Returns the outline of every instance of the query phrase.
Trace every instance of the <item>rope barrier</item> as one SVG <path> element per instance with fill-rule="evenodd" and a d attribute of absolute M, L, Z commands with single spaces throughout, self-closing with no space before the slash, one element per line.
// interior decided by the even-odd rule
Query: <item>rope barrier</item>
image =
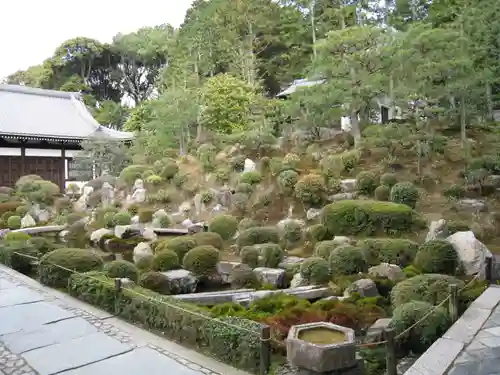
<path fill-rule="evenodd" d="M 129 288 L 121 289 L 131 294 L 138 296 L 147 300 L 162 304 L 168 307 L 197 316 L 204 319 L 214 321 L 226 326 L 255 335 L 261 335 L 258 332 L 229 323 L 223 321 L 217 318 L 210 317 L 200 313 L 192 311 L 170 303 L 160 298 L 152 297 Z M 448 296 L 430 310 L 420 319 L 402 332 L 395 336 L 395 340 L 398 340 L 424 321 L 439 308 L 443 306 L 451 298 L 451 294 L 448 294 Z M 88 278 L 89 279 L 108 286 L 114 289 L 116 287 L 115 284 L 74 270 L 51 262 L 46 263 L 50 265 L 61 269 L 67 272 Z M 357 344 L 355 348 L 367 348 L 387 344 L 387 340 L 379 341 L 378 342 Z M 478 273 L 477 275 L 459 290 L 458 295 L 462 292 L 480 277 Z M 33 256 L 16 252 L 12 253 L 32 260 L 40 261 L 38 257 Z M 284 342 L 271 338 L 266 339 L 260 338 L 260 342 L 267 342 L 272 341 L 282 346 Z"/>

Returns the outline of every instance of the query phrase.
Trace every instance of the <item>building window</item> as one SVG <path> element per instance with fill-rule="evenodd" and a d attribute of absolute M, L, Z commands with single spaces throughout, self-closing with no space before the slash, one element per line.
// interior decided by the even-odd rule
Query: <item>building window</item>
<path fill-rule="evenodd" d="M 92 166 L 89 162 L 88 165 L 82 165 L 78 163 L 71 159 L 67 160 L 67 180 L 72 181 L 87 181 L 92 180 L 93 176 L 92 170 Z"/>

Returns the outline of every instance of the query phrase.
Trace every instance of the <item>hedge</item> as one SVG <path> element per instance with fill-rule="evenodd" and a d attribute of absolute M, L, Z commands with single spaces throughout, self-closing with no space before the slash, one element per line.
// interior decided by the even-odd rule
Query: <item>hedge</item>
<path fill-rule="evenodd" d="M 121 293 L 116 293 L 113 280 L 97 272 L 91 272 L 87 274 L 73 274 L 69 281 L 69 293 L 74 297 L 91 304 L 126 320 L 161 334 L 186 346 L 197 348 L 232 366 L 251 372 L 258 373 L 260 361 L 260 343 L 259 334 L 261 325 L 256 322 L 242 318 L 234 317 L 223 318 L 215 321 L 208 311 L 189 304 L 183 303 L 137 286 L 127 289 L 123 289 Z M 255 335 L 247 331 L 255 331 Z M 243 328 L 240 331 L 235 326 Z M 226 325 L 224 321 L 231 325 Z"/>
<path fill-rule="evenodd" d="M 364 256 L 370 266 L 375 266 L 381 263 L 388 263 L 397 265 L 401 267 L 405 267 L 413 262 L 418 250 L 419 244 L 413 241 L 407 239 L 393 238 L 370 238 L 359 241 L 357 245 L 361 248 Z"/>
<path fill-rule="evenodd" d="M 401 234 L 414 232 L 415 229 L 419 229 L 424 226 L 424 222 L 417 212 L 406 205 L 372 200 L 345 200 L 332 203 L 324 207 L 321 216 L 321 221 L 326 227 L 330 235 L 357 235 L 361 234 L 369 236 L 375 234 Z"/>

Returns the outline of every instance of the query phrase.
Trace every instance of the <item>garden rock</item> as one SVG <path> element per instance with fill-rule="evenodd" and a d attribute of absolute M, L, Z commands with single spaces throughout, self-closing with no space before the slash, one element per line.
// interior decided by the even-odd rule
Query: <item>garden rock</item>
<path fill-rule="evenodd" d="M 21 220 L 21 227 L 24 228 L 32 227 L 36 226 L 36 222 L 33 218 L 28 212 Z"/>
<path fill-rule="evenodd" d="M 212 213 L 218 213 L 223 212 L 228 210 L 220 204 L 216 204 L 212 209 Z"/>
<path fill-rule="evenodd" d="M 285 257 L 282 262 L 279 263 L 279 268 L 287 269 L 288 268 L 292 267 L 301 263 L 305 260 L 304 258 L 293 256 L 287 256 L 289 257 Z"/>
<path fill-rule="evenodd" d="M 344 292 L 344 296 L 348 296 L 355 292 L 359 293 L 361 297 L 375 297 L 379 295 L 376 285 L 374 281 L 370 279 L 360 279 L 352 283 Z"/>
<path fill-rule="evenodd" d="M 263 267 L 259 267 L 254 269 L 254 271 L 257 275 L 260 281 L 264 283 L 270 284 L 278 288 L 283 286 L 284 282 L 285 270 L 281 269 L 269 268 Z"/>
<path fill-rule="evenodd" d="M 191 211 L 192 207 L 191 203 L 188 201 L 184 201 L 186 202 L 181 203 L 178 209 L 178 212 L 183 214 Z"/>
<path fill-rule="evenodd" d="M 95 244 L 97 244 L 101 239 L 104 235 L 113 235 L 114 233 L 114 231 L 110 229 L 105 228 L 101 228 L 92 232 L 90 236 L 90 241 Z"/>
<path fill-rule="evenodd" d="M 134 248 L 133 253 L 133 259 L 136 264 L 142 259 L 146 257 L 154 255 L 153 254 L 153 252 L 150 246 L 147 242 L 141 242 Z"/>
<path fill-rule="evenodd" d="M 356 191 L 356 179 L 344 179 L 340 181 L 340 183 L 342 191 L 347 193 Z"/>
<path fill-rule="evenodd" d="M 104 182 L 101 189 L 101 204 L 104 206 L 108 206 L 113 204 L 114 198 L 114 190 L 113 186 L 111 186 L 109 182 Z"/>
<path fill-rule="evenodd" d="M 331 195 L 327 198 L 329 202 L 333 202 L 337 201 L 348 200 L 356 199 L 356 193 L 349 193 L 345 192 L 347 193 L 340 193 Z"/>
<path fill-rule="evenodd" d="M 142 179 L 136 179 L 134 185 L 133 192 L 131 198 L 131 202 L 136 204 L 145 202 L 146 198 L 146 191 L 144 187 L 144 183 Z"/>
<path fill-rule="evenodd" d="M 433 240 L 441 239 L 445 239 L 449 234 L 448 228 L 446 220 L 442 219 L 441 219 L 437 221 L 431 221 L 429 228 L 429 232 L 427 234 L 425 241 L 426 242 Z"/>
<path fill-rule="evenodd" d="M 40 205 L 38 204 L 34 204 L 30 209 L 29 214 L 39 222 L 46 222 L 50 219 L 51 215 L 51 213 L 46 209 L 41 209 Z"/>
<path fill-rule="evenodd" d="M 497 188 L 500 188 L 500 175 L 491 175 L 486 178 L 485 184 L 491 185 Z"/>
<path fill-rule="evenodd" d="M 404 273 L 399 266 L 387 263 L 381 263 L 381 264 L 369 268 L 368 273 L 369 276 L 375 278 L 386 278 L 392 281 L 398 282 L 406 278 Z"/>
<path fill-rule="evenodd" d="M 459 208 L 465 210 L 463 211 L 474 212 L 481 212 L 486 210 L 486 204 L 484 201 L 476 199 L 462 199 L 457 202 L 458 209 Z"/>
<path fill-rule="evenodd" d="M 88 201 L 90 196 L 94 191 L 94 188 L 90 186 L 86 186 L 83 188 L 83 192 L 81 196 L 75 204 L 75 210 L 79 211 L 83 211 L 87 209 L 88 205 Z"/>
<path fill-rule="evenodd" d="M 291 224 L 296 224 L 302 227 L 306 226 L 304 221 L 299 219 L 286 218 L 282 220 L 281 220 L 276 224 L 277 228 L 280 232 L 283 232 L 285 229 L 286 225 Z"/>
<path fill-rule="evenodd" d="M 131 224 L 138 224 L 140 223 L 140 219 L 138 215 L 134 215 L 131 219 Z"/>
<path fill-rule="evenodd" d="M 244 168 L 243 173 L 248 172 L 255 171 L 256 169 L 256 163 L 252 160 L 248 158 L 246 158 L 244 162 Z"/>
<path fill-rule="evenodd" d="M 198 281 L 198 280 L 190 271 L 183 269 L 178 269 L 161 273 L 169 280 L 172 295 L 173 294 L 180 294 L 195 293 Z"/>
<path fill-rule="evenodd" d="M 477 239 L 472 231 L 463 231 L 461 232 L 457 232 L 445 239 L 452 244 L 458 255 L 458 256 L 464 267 L 466 275 L 474 275 L 479 273 L 480 277 L 485 278 L 485 269 L 486 259 L 493 256 L 485 245 Z"/>
<path fill-rule="evenodd" d="M 291 281 L 290 286 L 291 289 L 296 288 L 307 285 L 307 281 L 304 279 L 300 273 L 298 273 L 294 275 Z"/>
<path fill-rule="evenodd" d="M 332 241 L 337 245 L 349 244 L 351 241 L 351 239 L 349 237 L 345 236 L 335 236 Z"/>
<path fill-rule="evenodd" d="M 146 227 L 140 231 L 142 237 L 147 240 L 150 241 L 155 241 L 159 238 L 158 237 L 152 228 Z"/>
<path fill-rule="evenodd" d="M 194 196 L 193 201 L 195 207 L 195 211 L 196 215 L 199 215 L 206 210 L 205 204 L 202 201 L 203 195 L 200 193 L 198 193 Z"/>
<path fill-rule="evenodd" d="M 234 268 L 241 265 L 241 263 L 239 262 L 221 261 L 216 265 L 217 272 L 220 276 L 221 280 L 221 282 L 225 284 L 229 284 L 230 282 L 230 276 Z"/>
<path fill-rule="evenodd" d="M 322 210 L 320 209 L 315 208 L 311 208 L 307 210 L 306 215 L 307 220 L 313 220 L 317 218 L 321 215 Z"/>
<path fill-rule="evenodd" d="M 184 219 L 186 220 L 182 221 L 181 225 L 185 228 L 189 229 L 194 224 L 192 220 L 190 219 Z"/>
<path fill-rule="evenodd" d="M 390 318 L 381 318 L 371 325 L 366 334 L 366 341 L 370 343 L 375 342 L 382 341 L 383 339 L 383 334 L 385 329 L 389 327 L 391 320 Z"/>
<path fill-rule="evenodd" d="M 152 225 L 155 228 L 160 228 L 161 226 L 161 222 L 162 218 L 167 217 L 169 217 L 168 216 L 167 212 L 163 209 L 159 209 L 153 214 Z"/>

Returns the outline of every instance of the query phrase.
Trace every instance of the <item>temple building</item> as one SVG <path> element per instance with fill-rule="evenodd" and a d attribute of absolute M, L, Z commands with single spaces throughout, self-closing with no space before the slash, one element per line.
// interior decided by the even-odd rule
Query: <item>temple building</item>
<path fill-rule="evenodd" d="M 64 188 L 72 181 L 85 181 L 92 178 L 92 171 L 79 171 L 73 160 L 74 156 L 81 150 L 80 142 L 93 137 L 127 142 L 132 140 L 133 133 L 117 131 L 100 125 L 93 117 L 83 102 L 81 94 L 77 93 L 48 90 L 16 85 L 6 85 L 0 84 L 0 186 L 13 186 L 22 175 L 35 174 L 53 182 Z"/>

